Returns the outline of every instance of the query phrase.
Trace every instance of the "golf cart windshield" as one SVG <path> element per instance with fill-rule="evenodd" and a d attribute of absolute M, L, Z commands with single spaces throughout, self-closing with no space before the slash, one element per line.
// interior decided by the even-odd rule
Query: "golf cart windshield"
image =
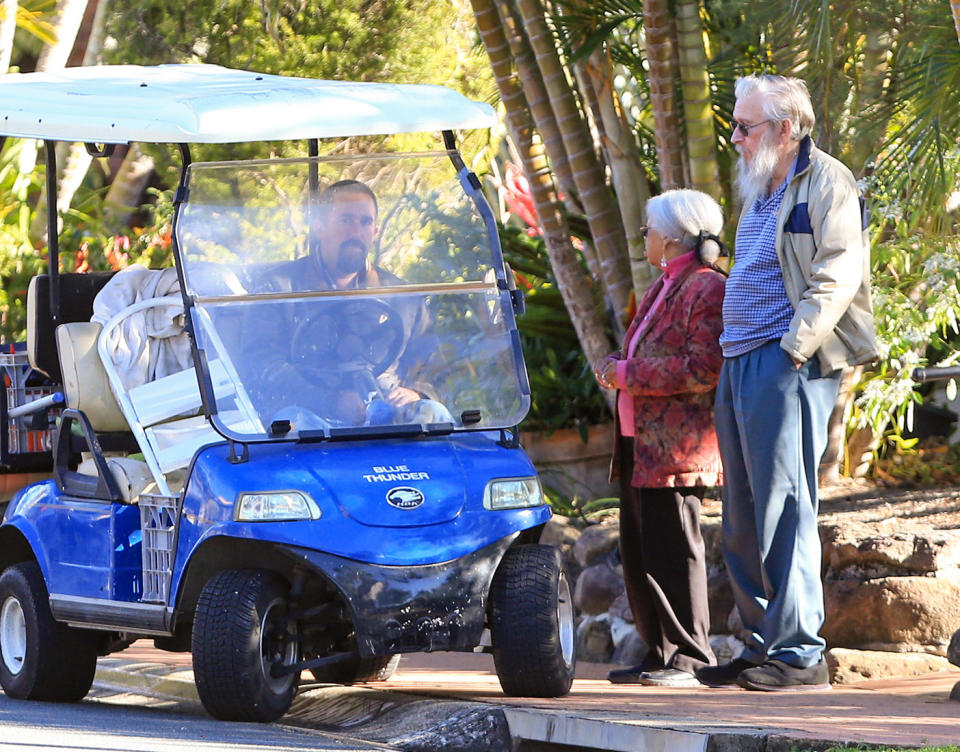
<path fill-rule="evenodd" d="M 529 408 L 529 393 L 496 235 L 469 194 L 477 190 L 461 178 L 447 153 L 336 159 L 323 158 L 192 164 L 186 177 L 186 199 L 177 218 L 176 237 L 195 337 L 208 383 L 205 399 L 217 429 L 238 440 L 398 432 L 397 426 L 418 427 L 422 432 L 516 426 Z"/>

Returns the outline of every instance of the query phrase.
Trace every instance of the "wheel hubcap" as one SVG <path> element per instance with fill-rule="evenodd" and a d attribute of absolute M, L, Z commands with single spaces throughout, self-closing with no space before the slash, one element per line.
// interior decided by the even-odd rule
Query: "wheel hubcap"
<path fill-rule="evenodd" d="M 7 670 L 12 674 L 16 675 L 22 670 L 26 652 L 27 637 L 25 619 L 21 605 L 17 599 L 11 596 L 6 599 L 0 608 L 0 654 Z"/>
<path fill-rule="evenodd" d="M 274 692 L 284 692 L 295 678 L 293 674 L 273 676 L 271 668 L 275 665 L 289 665 L 296 662 L 298 651 L 296 635 L 287 621 L 285 615 L 285 603 L 279 598 L 270 603 L 264 614 L 260 631 L 260 645 L 261 669 L 266 682 Z"/>
<path fill-rule="evenodd" d="M 567 668 L 573 667 L 575 644 L 575 621 L 573 604 L 569 585 L 566 576 L 561 573 L 558 584 L 557 623 L 562 657 Z"/>

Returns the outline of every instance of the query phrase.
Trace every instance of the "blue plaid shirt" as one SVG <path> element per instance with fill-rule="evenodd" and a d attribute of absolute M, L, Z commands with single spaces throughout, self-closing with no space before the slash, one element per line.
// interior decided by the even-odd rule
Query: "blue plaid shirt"
<path fill-rule="evenodd" d="M 758 198 L 743 217 L 737 232 L 735 259 L 727 282 L 722 311 L 723 327 L 720 343 L 724 357 L 736 357 L 759 347 L 772 339 L 779 339 L 788 329 L 795 311 L 787 296 L 775 246 L 777 219 L 787 185 L 794 172 L 795 167 L 776 191 L 768 198 Z"/>

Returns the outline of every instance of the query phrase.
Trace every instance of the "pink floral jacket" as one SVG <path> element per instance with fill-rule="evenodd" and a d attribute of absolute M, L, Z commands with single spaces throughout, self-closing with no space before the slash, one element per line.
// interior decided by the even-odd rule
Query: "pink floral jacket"
<path fill-rule="evenodd" d="M 722 328 L 722 304 L 726 279 L 721 273 L 694 262 L 681 271 L 655 319 L 641 336 L 633 356 L 627 360 L 624 389 L 634 396 L 633 410 L 635 423 L 633 487 L 671 487 L 716 486 L 723 481 L 713 417 L 713 402 L 722 362 L 719 340 Z M 646 290 L 624 340 L 627 344 L 664 285 L 662 276 Z M 610 479 L 619 477 L 619 444 L 621 433 L 618 418 Z M 625 358 L 626 345 L 613 357 Z"/>

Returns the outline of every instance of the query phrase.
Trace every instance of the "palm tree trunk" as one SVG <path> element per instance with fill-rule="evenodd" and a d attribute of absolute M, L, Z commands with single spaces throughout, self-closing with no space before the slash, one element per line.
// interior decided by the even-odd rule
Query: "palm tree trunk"
<path fill-rule="evenodd" d="M 87 0 L 58 0 L 57 7 L 53 24 L 56 42 L 44 47 L 38 59 L 36 70 L 40 72 L 61 69 L 65 67 L 74 45 L 87 4 Z M 46 218 L 48 197 L 43 193 L 38 203 L 30 231 L 30 237 L 41 243 L 47 243 L 47 225 Z M 78 157 L 74 162 L 68 175 L 79 185 L 74 176 L 79 172 L 81 181 L 90 161 L 83 165 L 84 157 Z M 66 160 L 66 148 L 60 143 L 57 147 L 57 157 L 58 165 Z M 58 184 L 58 212 L 65 210 Z M 69 194 L 72 201 L 73 192 Z"/>
<path fill-rule="evenodd" d="M 500 23 L 519 77 L 519 83 L 533 119 L 534 126 L 541 136 L 553 173 L 560 189 L 561 199 L 571 212 L 584 214 L 579 201 L 578 193 L 560 129 L 557 123 L 541 73 L 529 44 L 521 29 L 521 25 L 512 5 L 508 0 L 494 0 Z M 603 279 L 598 255 L 592 245 L 585 244 L 584 256 L 591 274 L 602 287 Z"/>
<path fill-rule="evenodd" d="M 522 159 L 524 171 L 529 182 L 541 225 L 548 255 L 561 294 L 586 357 L 592 363 L 614 349 L 607 335 L 602 315 L 592 296 L 589 276 L 584 273 L 565 222 L 541 142 L 531 122 L 527 103 L 512 67 L 508 43 L 492 0 L 471 0 L 480 37 L 488 54 L 506 113 L 513 140 Z"/>
<path fill-rule="evenodd" d="M 689 161 L 690 187 L 707 193 L 719 201 L 721 194 L 711 94 L 702 24 L 700 16 L 700 0 L 676 0 L 675 10 L 683 99 L 683 108 L 686 130 L 686 143 Z"/>
<path fill-rule="evenodd" d="M 0 7 L 0 75 L 4 74 L 9 70 L 13 47 L 14 35 L 16 28 L 16 19 L 18 7 L 18 0 L 2 0 Z"/>
<path fill-rule="evenodd" d="M 592 92 L 595 105 L 595 119 L 602 125 L 604 137 L 603 143 L 625 229 L 634 289 L 638 298 L 658 275 L 645 258 L 642 231 L 646 222 L 645 205 L 650 196 L 650 189 L 640 160 L 632 130 L 625 119 L 623 109 L 613 83 L 613 73 L 611 61 L 603 48 L 598 46 L 585 61 L 576 65 L 584 81 L 583 86 Z"/>
<path fill-rule="evenodd" d="M 674 66 L 674 41 L 671 29 L 671 20 L 667 0 L 643 0 L 643 21 L 646 37 L 647 58 L 649 67 L 648 80 L 651 96 L 651 105 L 654 121 L 654 134 L 659 163 L 659 171 L 662 189 L 684 188 L 684 162 L 681 123 L 675 91 L 676 73 Z"/>
<path fill-rule="evenodd" d="M 58 0 L 57 7 L 53 24 L 57 41 L 53 44 L 44 47 L 38 60 L 36 69 L 40 71 L 57 70 L 65 67 L 75 42 L 87 5 L 87 0 Z"/>
<path fill-rule="evenodd" d="M 960 0 L 951 0 L 951 8 L 959 43 L 960 43 Z"/>
<path fill-rule="evenodd" d="M 154 169 L 154 159 L 142 152 L 136 143 L 131 143 L 124 157 L 122 164 L 111 183 L 104 200 L 104 217 L 108 226 L 117 233 L 128 222 L 132 212 L 138 208 L 140 199 Z"/>
<path fill-rule="evenodd" d="M 549 97 L 549 101 L 562 137 L 580 199 L 584 207 L 594 244 L 599 257 L 604 288 L 614 308 L 614 319 L 619 322 L 626 310 L 632 285 L 627 245 L 623 222 L 618 207 L 606 182 L 604 171 L 597 157 L 587 123 L 574 95 L 559 57 L 554 36 L 547 25 L 541 0 L 517 0 L 517 5 Z"/>

